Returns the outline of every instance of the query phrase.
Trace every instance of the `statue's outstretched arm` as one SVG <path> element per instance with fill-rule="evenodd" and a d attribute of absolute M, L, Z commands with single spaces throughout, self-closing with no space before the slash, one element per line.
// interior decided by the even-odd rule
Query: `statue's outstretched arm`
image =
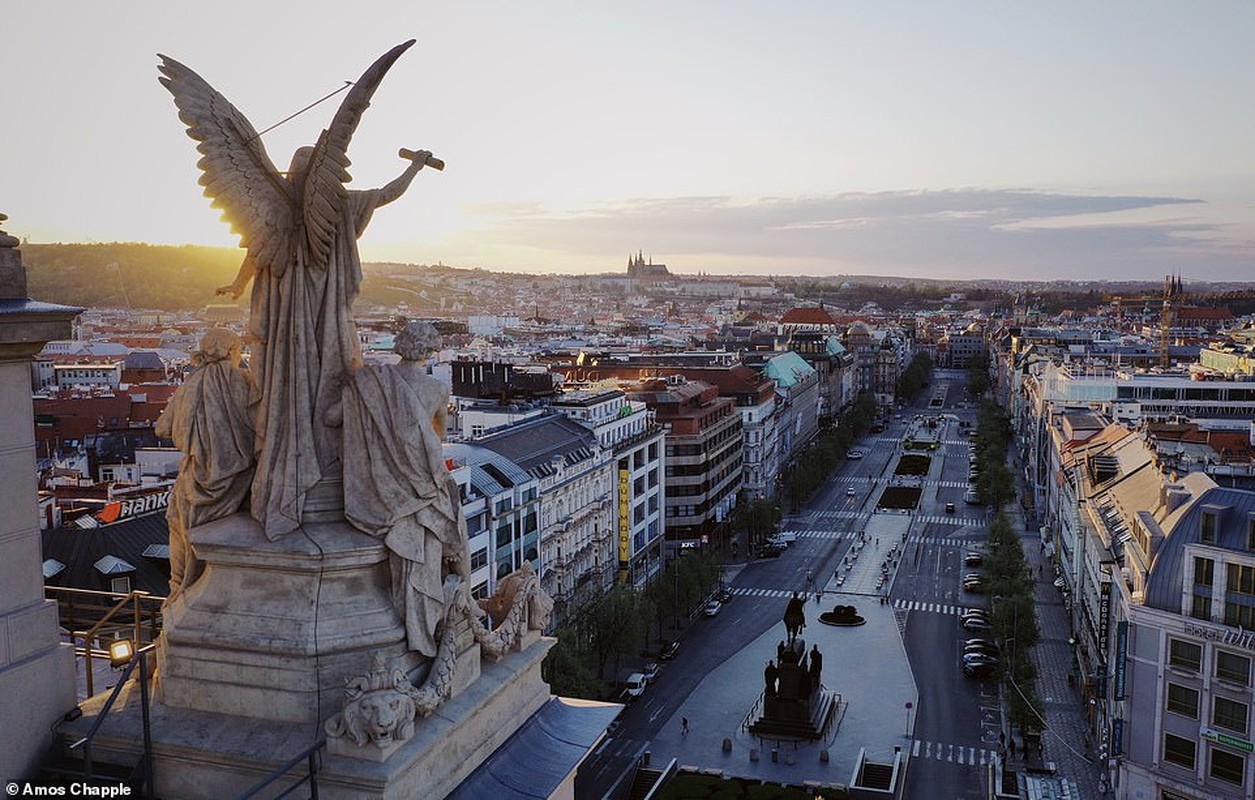
<path fill-rule="evenodd" d="M 401 157 L 409 160 L 410 164 L 404 172 L 379 190 L 378 205 L 384 205 L 397 199 L 407 190 L 418 171 L 431 162 L 433 167 L 443 169 L 443 163 L 433 157 L 430 151 L 423 150 L 413 151 L 402 149 L 400 153 Z"/>

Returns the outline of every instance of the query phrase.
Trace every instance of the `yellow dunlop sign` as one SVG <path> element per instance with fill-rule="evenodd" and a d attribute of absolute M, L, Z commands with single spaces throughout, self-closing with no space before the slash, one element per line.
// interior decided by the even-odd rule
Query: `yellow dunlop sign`
<path fill-rule="evenodd" d="M 618 515 L 619 537 L 619 562 L 621 567 L 626 568 L 630 560 L 631 550 L 630 483 L 630 472 L 626 469 L 619 469 Z"/>

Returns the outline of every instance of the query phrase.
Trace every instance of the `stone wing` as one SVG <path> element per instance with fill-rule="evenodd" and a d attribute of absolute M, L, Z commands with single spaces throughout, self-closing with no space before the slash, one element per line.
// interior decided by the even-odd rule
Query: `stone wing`
<path fill-rule="evenodd" d="M 196 73 L 174 59 L 159 54 L 160 82 L 173 96 L 182 121 L 202 156 L 197 163 L 203 174 L 199 181 L 212 206 L 222 210 L 221 217 L 240 238 L 240 243 L 262 267 L 283 270 L 291 259 L 291 231 L 295 214 L 295 198 L 266 153 L 263 143 L 246 117 Z"/>
<path fill-rule="evenodd" d="M 412 39 L 393 48 L 374 62 L 347 93 L 330 125 L 320 136 L 310 163 L 302 192 L 301 203 L 309 255 L 313 265 L 324 266 L 328 260 L 347 193 L 345 185 L 351 178 L 347 170 L 351 162 L 347 155 L 348 145 L 364 111 L 369 107 L 370 99 L 384 76 L 394 63 L 416 40 Z"/>

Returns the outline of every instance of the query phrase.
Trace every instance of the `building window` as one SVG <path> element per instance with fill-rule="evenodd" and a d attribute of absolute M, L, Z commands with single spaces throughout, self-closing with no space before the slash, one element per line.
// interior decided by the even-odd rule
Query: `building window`
<path fill-rule="evenodd" d="M 1245 734 L 1247 729 L 1248 709 L 1247 705 L 1224 697 L 1215 697 L 1213 706 L 1212 725 Z"/>
<path fill-rule="evenodd" d="M 487 548 L 481 548 L 472 554 L 470 567 L 472 571 L 486 566 L 487 562 Z"/>
<path fill-rule="evenodd" d="M 513 531 L 510 522 L 507 522 L 497 528 L 496 543 L 498 548 L 509 546 L 513 537 Z"/>
<path fill-rule="evenodd" d="M 1255 596 L 1255 567 L 1231 563 L 1227 567 L 1227 591 L 1248 595 Z"/>
<path fill-rule="evenodd" d="M 1202 661 L 1202 649 L 1201 645 L 1188 641 L 1176 639 L 1170 639 L 1169 656 L 1169 665 L 1196 672 L 1201 669 Z"/>
<path fill-rule="evenodd" d="M 130 576 L 114 577 L 110 581 L 110 588 L 113 593 L 126 594 L 130 592 L 132 587 Z"/>
<path fill-rule="evenodd" d="M 1244 686 L 1249 685 L 1251 670 L 1251 659 L 1237 654 L 1223 651 L 1217 651 L 1215 676 L 1222 680 L 1240 684 Z"/>
<path fill-rule="evenodd" d="M 1195 557 L 1194 562 L 1194 583 L 1198 585 L 1210 587 L 1214 585 L 1214 570 L 1215 560 L 1206 558 Z"/>
<path fill-rule="evenodd" d="M 1199 691 L 1178 684 L 1168 683 L 1167 688 L 1167 710 L 1190 718 L 1198 718 Z"/>
<path fill-rule="evenodd" d="M 1239 786 L 1243 784 L 1245 768 L 1245 761 L 1244 757 L 1212 746 L 1210 750 L 1210 760 L 1209 773 L 1211 777 Z"/>
<path fill-rule="evenodd" d="M 1195 750 L 1196 746 L 1194 741 L 1165 732 L 1163 747 L 1163 760 L 1193 770 L 1195 766 Z"/>
<path fill-rule="evenodd" d="M 1246 629 L 1255 628 L 1255 607 L 1234 602 L 1226 602 L 1224 618 L 1225 624 L 1231 626 L 1239 626 Z"/>
<path fill-rule="evenodd" d="M 1211 620 L 1211 598 L 1203 595 L 1194 595 L 1192 599 L 1192 605 L 1190 613 L 1191 616 L 1198 619 Z"/>
<path fill-rule="evenodd" d="M 1200 542 L 1208 544 L 1214 544 L 1216 536 L 1216 514 L 1208 512 L 1203 512 L 1201 519 L 1200 530 Z"/>

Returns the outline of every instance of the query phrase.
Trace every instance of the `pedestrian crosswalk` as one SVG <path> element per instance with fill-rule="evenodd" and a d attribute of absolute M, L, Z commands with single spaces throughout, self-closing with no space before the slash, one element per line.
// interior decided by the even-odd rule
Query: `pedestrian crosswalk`
<path fill-rule="evenodd" d="M 857 536 L 856 532 L 848 531 L 804 529 L 785 529 L 780 534 L 787 536 L 795 536 L 799 538 L 851 540 Z M 966 542 L 954 540 L 939 536 L 913 536 L 908 539 L 908 544 L 921 544 L 933 546 L 953 546 L 957 547 L 966 546 Z"/>
<path fill-rule="evenodd" d="M 911 757 L 916 758 L 932 759 L 971 766 L 985 766 L 994 761 L 997 755 L 996 751 L 974 746 L 931 741 L 916 739 L 911 749 Z"/>
<path fill-rule="evenodd" d="M 982 519 L 965 517 L 952 514 L 942 514 L 938 515 L 914 515 L 914 519 L 920 522 L 956 526 L 973 526 L 985 524 Z M 859 512 L 843 510 L 819 512 L 813 515 L 814 520 L 824 520 L 829 521 L 855 519 L 862 516 Z"/>
<path fill-rule="evenodd" d="M 732 587 L 731 594 L 735 596 L 780 598 L 791 598 L 793 593 L 791 590 L 773 589 L 754 587 Z"/>
<path fill-rule="evenodd" d="M 975 526 L 984 524 L 983 520 L 952 515 L 918 515 L 914 518 L 921 522 L 928 523 L 959 526 Z"/>
<path fill-rule="evenodd" d="M 893 608 L 899 611 L 915 611 L 954 616 L 958 616 L 967 611 L 969 607 L 960 605 L 912 600 L 898 598 L 891 601 Z M 770 598 L 790 598 L 794 590 L 773 588 L 739 586 L 731 588 L 731 595 L 736 596 Z"/>
<path fill-rule="evenodd" d="M 960 615 L 970 608 L 969 606 L 912 600 L 897 598 L 892 600 L 892 604 L 895 609 L 906 611 L 918 611 L 956 616 Z"/>

